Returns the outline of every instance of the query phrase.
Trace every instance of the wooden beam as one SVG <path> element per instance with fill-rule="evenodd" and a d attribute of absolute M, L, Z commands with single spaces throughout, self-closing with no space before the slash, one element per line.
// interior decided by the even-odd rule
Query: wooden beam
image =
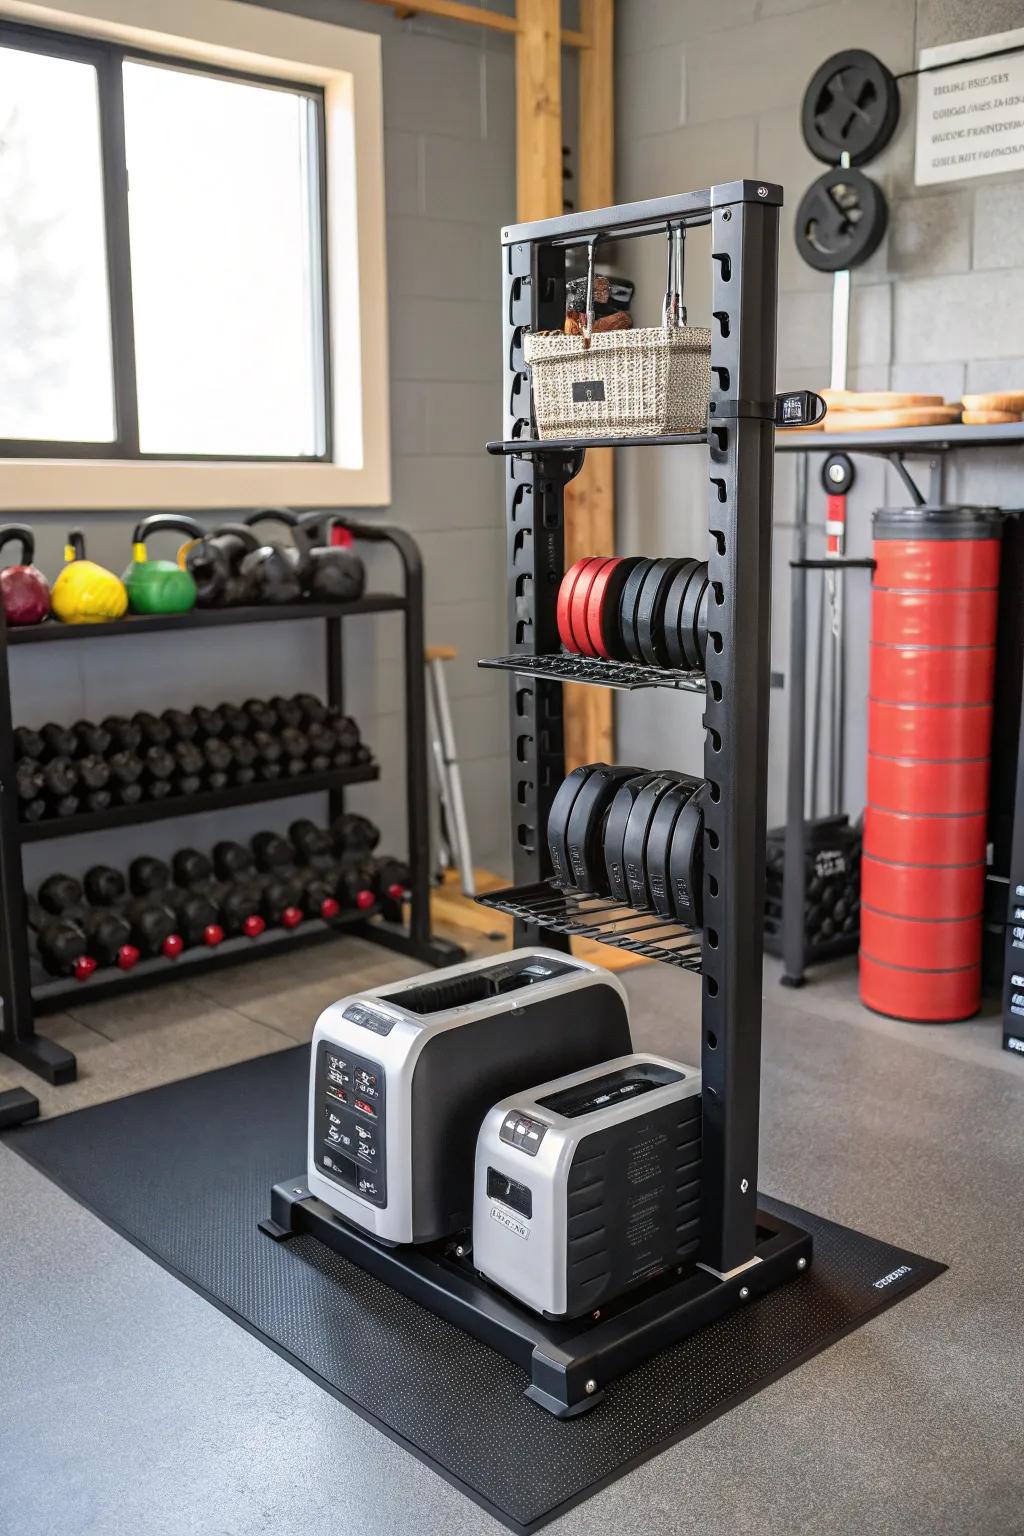
<path fill-rule="evenodd" d="M 522 223 L 561 215 L 562 211 L 561 57 L 559 48 L 560 0 L 516 0 L 516 34 L 517 218 Z"/>
<path fill-rule="evenodd" d="M 582 211 L 614 205 L 614 0 L 581 0 L 581 20 L 589 45 L 580 55 L 578 205 Z M 566 489 L 565 566 L 586 555 L 615 553 L 613 448 L 590 448 L 579 476 Z M 564 734 L 567 772 L 582 763 L 614 760 L 614 717 L 612 691 L 577 684 L 564 690 Z"/>
<path fill-rule="evenodd" d="M 513 35 L 519 31 L 519 24 L 516 19 L 460 0 L 368 0 L 369 3 L 385 6 L 393 10 L 398 19 L 408 19 L 420 13 L 487 27 Z M 582 49 L 589 46 L 585 32 L 565 29 L 559 32 L 561 45 Z"/>

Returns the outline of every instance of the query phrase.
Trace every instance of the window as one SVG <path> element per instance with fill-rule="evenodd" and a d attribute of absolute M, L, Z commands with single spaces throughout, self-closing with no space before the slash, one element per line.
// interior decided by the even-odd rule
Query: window
<path fill-rule="evenodd" d="M 331 456 L 326 302 L 324 119 L 323 91 L 151 56 L 105 43 L 5 26 L 0 34 L 0 334 L 0 452 L 25 457 L 324 460 Z"/>

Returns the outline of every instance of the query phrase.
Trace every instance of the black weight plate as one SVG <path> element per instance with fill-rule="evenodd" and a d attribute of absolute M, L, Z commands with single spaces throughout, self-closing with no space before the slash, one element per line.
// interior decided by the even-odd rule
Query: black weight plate
<path fill-rule="evenodd" d="M 664 772 L 656 775 L 641 789 L 630 812 L 623 842 L 623 866 L 629 903 L 635 907 L 647 907 L 650 903 L 646 866 L 647 843 L 651 824 L 658 805 L 665 794 L 680 782 L 682 776 L 678 773 Z"/>
<path fill-rule="evenodd" d="M 554 878 L 560 886 L 568 886 L 571 882 L 571 867 L 569 861 L 567 842 L 569 818 L 577 797 L 592 772 L 609 766 L 600 763 L 577 767 L 564 779 L 555 796 L 549 813 L 547 830 L 549 850 Z"/>
<path fill-rule="evenodd" d="M 703 841 L 703 807 L 707 799 L 707 786 L 703 783 L 692 795 L 674 824 L 669 855 L 669 870 L 673 912 L 678 920 L 694 928 L 702 927 Z"/>
<path fill-rule="evenodd" d="M 708 610 L 710 602 L 711 586 L 709 581 L 703 590 L 699 603 L 696 616 L 694 630 L 695 647 L 699 666 L 704 669 L 706 662 L 706 657 L 708 630 Z"/>
<path fill-rule="evenodd" d="M 608 813 L 603 835 L 606 883 L 609 894 L 618 901 L 628 903 L 629 897 L 625 874 L 623 853 L 625 833 L 630 815 L 638 795 L 651 780 L 658 778 L 658 774 L 647 772 L 619 786 Z"/>
<path fill-rule="evenodd" d="M 680 622 L 683 602 L 690 582 L 697 572 L 700 562 L 694 559 L 684 560 L 675 576 L 667 594 L 663 620 L 666 651 L 669 666 L 675 668 L 685 668 L 687 664 L 684 658 L 680 633 Z"/>
<path fill-rule="evenodd" d="M 622 783 L 643 773 L 640 767 L 596 765 L 580 789 L 570 811 L 566 839 L 566 848 L 569 872 L 569 885 L 583 892 L 604 893 L 606 884 L 602 836 L 605 816 L 618 788 Z"/>
<path fill-rule="evenodd" d="M 867 261 L 880 244 L 885 232 L 888 214 L 885 198 L 879 187 L 862 173 L 854 169 L 836 168 L 822 174 L 806 191 L 798 207 L 794 229 L 797 250 L 802 259 L 815 270 L 829 272 L 853 269 Z"/>
<path fill-rule="evenodd" d="M 707 587 L 708 567 L 706 562 L 702 562 L 687 590 L 680 613 L 680 641 L 686 668 L 699 669 L 703 665 L 697 649 L 696 634 L 696 620 L 702 598 Z"/>
<path fill-rule="evenodd" d="M 650 567 L 640 592 L 636 613 L 636 634 L 642 660 L 649 666 L 660 667 L 667 665 L 668 657 L 664 636 L 664 618 L 667 598 L 674 577 L 685 562 L 677 558 L 662 558 L 654 561 Z"/>
<path fill-rule="evenodd" d="M 619 613 L 621 642 L 626 658 L 638 662 L 642 661 L 637 632 L 637 608 L 642 588 L 648 572 L 654 562 L 647 558 L 642 558 L 629 574 L 623 588 Z"/>
<path fill-rule="evenodd" d="M 900 100 L 898 83 L 885 65 L 875 55 L 863 50 L 849 49 L 831 56 L 814 73 L 803 98 L 801 124 L 804 140 L 813 156 L 827 164 L 838 165 L 844 153 L 849 155 L 852 167 L 860 166 L 879 153 L 889 141 L 899 120 Z"/>
<path fill-rule="evenodd" d="M 651 821 L 647 840 L 646 861 L 647 882 L 652 905 L 659 916 L 673 917 L 672 896 L 669 868 L 669 856 L 672 833 L 677 819 L 690 798 L 700 786 L 702 781 L 696 778 L 684 778 L 662 797 Z"/>

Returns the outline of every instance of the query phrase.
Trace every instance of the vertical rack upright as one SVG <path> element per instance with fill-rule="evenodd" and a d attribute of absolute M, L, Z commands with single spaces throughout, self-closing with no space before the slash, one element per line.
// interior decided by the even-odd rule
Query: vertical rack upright
<path fill-rule="evenodd" d="M 488 449 L 505 455 L 511 637 L 514 654 L 500 663 L 518 673 L 511 686 L 513 872 L 517 887 L 550 876 L 545 833 L 548 812 L 565 770 L 555 602 L 563 567 L 563 498 L 565 485 L 579 469 L 589 440 L 537 440 L 523 342 L 526 329 L 560 328 L 564 314 L 564 252 L 598 233 L 616 241 L 661 231 L 669 223 L 711 227 L 711 388 L 707 431 L 673 438 L 621 439 L 628 443 L 697 443 L 707 451 L 710 604 L 707 658 L 704 769 L 710 792 L 705 815 L 702 1040 L 704 1098 L 703 1261 L 712 1272 L 727 1276 L 755 1259 L 761 1008 L 761 970 L 769 693 L 771 548 L 778 229 L 781 188 L 744 180 L 686 194 L 509 227 L 503 231 L 504 437 Z M 520 910 L 516 940 L 561 941 Z M 582 680 L 602 682 L 602 664 L 596 663 Z"/>

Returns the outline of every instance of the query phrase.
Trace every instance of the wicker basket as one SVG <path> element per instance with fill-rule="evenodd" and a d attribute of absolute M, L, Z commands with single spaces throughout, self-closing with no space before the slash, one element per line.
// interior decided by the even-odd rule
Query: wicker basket
<path fill-rule="evenodd" d="M 650 436 L 703 431 L 706 427 L 710 385 L 710 329 L 695 327 L 670 328 L 650 327 L 593 334 L 587 347 L 583 337 L 554 332 L 527 333 L 524 356 L 532 371 L 534 408 L 539 438 L 616 436 Z"/>

